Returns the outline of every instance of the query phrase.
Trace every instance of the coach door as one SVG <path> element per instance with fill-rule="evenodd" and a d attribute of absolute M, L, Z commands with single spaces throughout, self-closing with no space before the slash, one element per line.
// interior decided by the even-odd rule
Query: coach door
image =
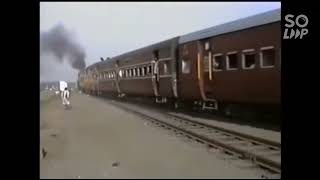
<path fill-rule="evenodd" d="M 213 98 L 213 94 L 211 94 L 211 90 L 209 85 L 212 80 L 213 82 L 212 59 L 212 58 L 210 42 L 207 38 L 206 40 L 202 40 L 197 42 L 198 51 L 197 64 L 198 82 L 202 99 L 205 103 L 204 102 L 203 109 L 209 108 L 207 109 L 217 109 L 217 103 L 215 99 Z M 210 103 L 210 107 L 206 105 Z"/>
<path fill-rule="evenodd" d="M 160 87 L 159 78 L 160 80 L 159 75 L 159 54 L 158 50 L 157 50 L 153 52 L 152 67 L 152 82 L 154 93 L 154 94 L 156 97 L 160 96 L 159 93 L 159 85 Z"/>
<path fill-rule="evenodd" d="M 119 81 L 120 77 L 118 76 L 120 76 L 119 71 L 119 61 L 116 61 L 115 68 L 115 73 L 114 82 L 115 82 L 118 94 L 119 95 L 121 95 L 120 86 L 119 85 Z"/>
<path fill-rule="evenodd" d="M 198 41 L 197 44 L 197 51 L 198 49 L 197 56 L 197 77 L 199 89 L 203 102 L 204 100 L 205 102 L 206 98 L 204 91 L 204 62 L 203 60 L 204 52 L 203 50 L 201 41 Z"/>

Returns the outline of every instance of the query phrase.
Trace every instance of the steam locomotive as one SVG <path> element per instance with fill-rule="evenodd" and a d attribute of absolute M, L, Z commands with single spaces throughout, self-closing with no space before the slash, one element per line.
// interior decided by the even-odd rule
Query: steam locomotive
<path fill-rule="evenodd" d="M 281 55 L 281 10 L 277 9 L 202 30 L 170 39 L 105 60 L 92 64 L 78 74 L 78 85 L 80 89 L 89 94 L 100 95 L 106 94 L 120 97 L 133 96 L 154 98 L 156 103 L 169 103 L 173 102 L 175 106 L 182 104 L 191 104 L 200 108 L 220 111 L 230 115 L 244 109 L 253 112 L 263 110 L 280 110 Z"/>

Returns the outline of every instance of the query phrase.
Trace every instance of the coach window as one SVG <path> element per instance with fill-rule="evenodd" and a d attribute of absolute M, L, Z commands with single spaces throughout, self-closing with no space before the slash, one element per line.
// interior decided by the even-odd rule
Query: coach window
<path fill-rule="evenodd" d="M 208 41 L 206 42 L 205 43 L 205 49 L 206 51 L 210 50 L 210 42 Z"/>
<path fill-rule="evenodd" d="M 164 62 L 163 67 L 163 74 L 169 74 L 169 71 L 168 66 L 169 62 Z"/>
<path fill-rule="evenodd" d="M 123 72 L 122 71 L 124 70 L 120 70 L 119 73 L 119 77 L 122 78 Z"/>
<path fill-rule="evenodd" d="M 219 71 L 223 70 L 223 59 L 224 59 L 222 54 L 220 53 L 218 54 L 214 54 L 213 57 L 213 70 L 215 71 Z"/>
<path fill-rule="evenodd" d="M 237 52 L 229 52 L 228 54 L 227 52 L 226 60 L 227 70 L 236 70 L 238 67 L 238 59 Z"/>
<path fill-rule="evenodd" d="M 254 69 L 255 67 L 255 59 L 256 53 L 255 55 L 254 49 L 246 49 L 248 50 L 243 50 L 242 59 L 242 68 L 245 69 Z"/>
<path fill-rule="evenodd" d="M 278 55 L 279 60 L 279 64 L 278 68 L 281 70 L 282 59 L 280 58 L 282 57 L 281 54 L 281 48 L 279 48 L 279 57 Z"/>
<path fill-rule="evenodd" d="M 152 72 L 151 65 L 149 65 L 147 69 L 147 73 L 149 76 Z"/>
<path fill-rule="evenodd" d="M 136 74 L 136 68 L 133 68 L 133 75 L 135 78 Z"/>
<path fill-rule="evenodd" d="M 184 58 L 183 60 L 182 58 L 182 72 L 183 74 L 187 74 L 190 73 L 191 69 L 191 63 L 189 59 L 188 58 Z"/>
<path fill-rule="evenodd" d="M 141 76 L 141 68 L 139 66 L 137 69 L 137 76 Z"/>
<path fill-rule="evenodd" d="M 270 68 L 274 67 L 275 63 L 275 50 L 273 46 L 268 46 L 270 47 L 264 47 L 259 50 L 261 50 L 260 55 L 260 64 L 261 68 Z"/>
<path fill-rule="evenodd" d="M 204 57 L 204 72 L 209 72 L 209 56 L 207 55 L 205 56 Z"/>

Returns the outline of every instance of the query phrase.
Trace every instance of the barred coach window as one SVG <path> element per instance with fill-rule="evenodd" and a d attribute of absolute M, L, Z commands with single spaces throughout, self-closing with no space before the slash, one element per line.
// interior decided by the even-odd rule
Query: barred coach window
<path fill-rule="evenodd" d="M 190 73 L 191 69 L 191 63 L 189 59 L 188 58 L 184 58 L 183 60 L 182 58 L 182 72 L 183 74 L 187 74 Z"/>

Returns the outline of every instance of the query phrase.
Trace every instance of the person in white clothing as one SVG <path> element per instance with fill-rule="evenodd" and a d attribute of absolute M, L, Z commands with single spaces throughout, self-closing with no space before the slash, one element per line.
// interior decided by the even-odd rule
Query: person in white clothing
<path fill-rule="evenodd" d="M 62 93 L 63 102 L 62 102 L 65 107 L 68 107 L 70 104 L 69 98 L 70 96 L 69 90 L 66 88 L 65 89 Z"/>

